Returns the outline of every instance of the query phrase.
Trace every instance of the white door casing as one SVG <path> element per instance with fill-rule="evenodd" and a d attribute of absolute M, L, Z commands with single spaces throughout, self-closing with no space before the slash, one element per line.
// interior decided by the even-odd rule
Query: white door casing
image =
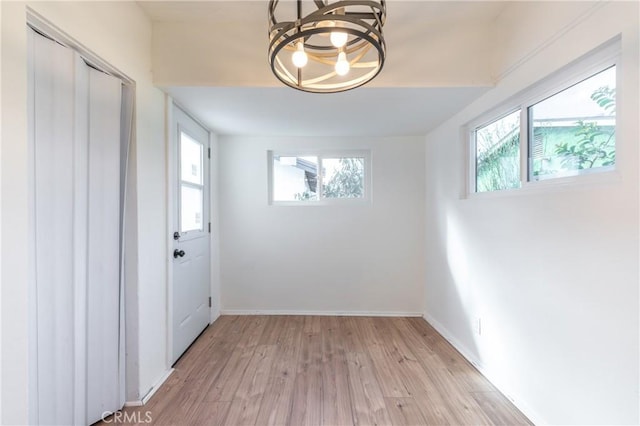
<path fill-rule="evenodd" d="M 170 160 L 173 191 L 173 215 L 169 259 L 173 266 L 172 281 L 172 314 L 172 348 L 171 361 L 172 365 L 178 359 L 210 322 L 210 242 L 209 205 L 209 132 L 174 104 L 172 110 L 173 121 L 171 141 Z"/>

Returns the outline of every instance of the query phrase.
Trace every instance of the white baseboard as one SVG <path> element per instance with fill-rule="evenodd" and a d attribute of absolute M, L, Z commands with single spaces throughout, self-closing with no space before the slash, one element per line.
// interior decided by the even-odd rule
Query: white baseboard
<path fill-rule="evenodd" d="M 295 310 L 240 310 L 226 309 L 221 311 L 221 315 L 279 315 L 312 316 L 360 316 L 383 317 L 422 317 L 424 313 L 418 312 L 410 312 L 366 311 L 317 311 Z"/>
<path fill-rule="evenodd" d="M 531 421 L 535 424 L 548 424 L 526 404 L 507 388 L 493 377 L 482 364 L 480 360 L 473 356 L 471 351 L 449 332 L 447 328 L 426 312 L 423 316 L 424 320 L 429 324 L 446 340 L 466 359 L 491 383 L 505 396 Z"/>
<path fill-rule="evenodd" d="M 145 405 L 174 371 L 175 370 L 171 368 L 166 371 L 163 375 L 141 400 L 137 400 L 129 401 L 125 402 L 124 407 L 137 407 Z"/>

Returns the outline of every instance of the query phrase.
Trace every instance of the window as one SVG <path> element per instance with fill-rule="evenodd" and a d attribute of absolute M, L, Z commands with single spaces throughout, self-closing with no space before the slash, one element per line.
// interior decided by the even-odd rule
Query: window
<path fill-rule="evenodd" d="M 203 160 L 204 154 L 202 144 L 185 133 L 181 131 L 179 140 L 180 158 L 180 232 L 199 231 L 203 230 L 204 191 L 203 172 Z"/>
<path fill-rule="evenodd" d="M 480 127 L 475 130 L 476 186 L 476 192 L 493 191 L 520 187 L 520 109 L 506 116 Z"/>
<path fill-rule="evenodd" d="M 289 154 L 269 152 L 270 172 L 270 202 L 276 204 L 306 204 L 334 202 L 357 199 L 363 200 L 367 198 L 368 189 L 368 180 L 369 153 L 362 151 L 353 152 L 347 151 L 333 153 L 311 153 Z"/>
<path fill-rule="evenodd" d="M 538 180 L 580 174 L 592 169 L 612 168 L 615 164 L 616 67 L 613 66 L 528 108 L 529 116 L 529 138 L 530 144 L 529 155 L 530 161 L 529 180 Z"/>
<path fill-rule="evenodd" d="M 560 72 L 517 95 L 494 112 L 479 118 L 469 125 L 470 132 L 472 169 L 470 176 L 470 188 L 477 193 L 520 188 L 536 182 L 613 170 L 616 162 L 616 61 L 620 43 L 618 39 Z"/>

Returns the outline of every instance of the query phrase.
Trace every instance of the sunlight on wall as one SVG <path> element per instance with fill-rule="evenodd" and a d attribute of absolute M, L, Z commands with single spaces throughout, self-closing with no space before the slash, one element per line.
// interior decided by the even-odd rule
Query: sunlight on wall
<path fill-rule="evenodd" d="M 504 365 L 503 349 L 505 336 L 503 326 L 509 322 L 502 319 L 500 313 L 493 309 L 490 314 L 484 315 L 486 310 L 477 302 L 484 299 L 480 295 L 482 271 L 482 266 L 491 262 L 487 259 L 476 258 L 470 259 L 468 254 L 472 249 L 473 243 L 468 237 L 473 232 L 464 231 L 458 221 L 451 213 L 447 213 L 446 220 L 446 250 L 448 267 L 456 293 L 465 316 L 462 320 L 465 328 L 462 332 L 471 336 L 474 344 L 464 349 L 471 353 L 473 362 L 477 363 L 479 367 L 497 383 L 504 383 L 507 378 L 504 369 L 500 367 Z M 475 253 L 481 252 L 488 256 L 491 254 L 474 249 Z M 491 294 L 484 297 L 491 298 Z"/>
<path fill-rule="evenodd" d="M 457 284 L 466 285 L 469 281 L 469 270 L 468 261 L 463 240 L 462 233 L 454 218 L 449 214 L 447 214 L 446 237 L 447 262 L 452 276 Z M 466 308 L 465 300 L 463 299 L 463 304 Z"/>

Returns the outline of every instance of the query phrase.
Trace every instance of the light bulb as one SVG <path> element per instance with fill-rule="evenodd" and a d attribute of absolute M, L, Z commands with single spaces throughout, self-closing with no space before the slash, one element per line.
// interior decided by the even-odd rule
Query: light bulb
<path fill-rule="evenodd" d="M 338 59 L 335 65 L 335 70 L 338 75 L 343 76 L 347 74 L 348 73 L 350 69 L 350 65 L 346 58 L 346 53 L 344 52 L 340 52 L 338 56 Z"/>
<path fill-rule="evenodd" d="M 304 43 L 299 41 L 296 45 L 296 50 L 292 56 L 292 61 L 294 65 L 298 68 L 302 68 L 307 64 L 308 60 L 307 55 L 304 50 Z"/>
<path fill-rule="evenodd" d="M 341 48 L 342 47 L 347 43 L 348 39 L 348 34 L 345 32 L 335 30 L 331 32 L 330 36 L 330 40 L 333 46 L 337 48 Z"/>

